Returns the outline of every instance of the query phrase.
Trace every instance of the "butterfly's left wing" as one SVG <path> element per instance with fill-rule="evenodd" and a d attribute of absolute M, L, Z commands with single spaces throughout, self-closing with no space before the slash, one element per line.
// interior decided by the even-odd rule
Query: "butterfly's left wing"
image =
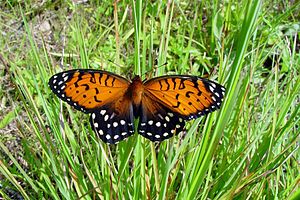
<path fill-rule="evenodd" d="M 114 144 L 134 134 L 134 122 L 133 107 L 131 102 L 126 96 L 122 96 L 122 97 L 113 102 L 107 104 L 96 110 L 94 110 L 90 117 L 90 122 L 93 129 L 99 138 L 104 142 Z"/>
<path fill-rule="evenodd" d="M 128 137 L 134 133 L 132 105 L 130 101 L 125 95 L 130 83 L 129 81 L 122 77 L 112 73 L 100 70 L 84 69 L 78 69 L 66 71 L 56 74 L 50 78 L 49 85 L 52 90 L 58 97 L 78 110 L 86 113 L 90 113 L 90 122 L 92 127 L 95 132 L 104 142 L 111 143 L 115 143 Z"/>
<path fill-rule="evenodd" d="M 112 73 L 106 71 L 89 69 L 75 69 L 58 73 L 52 76 L 49 81 L 49 85 L 51 89 L 58 97 L 72 106 L 76 109 L 86 113 L 90 113 L 99 108 L 110 103 L 115 101 L 123 96 L 128 88 L 130 83 L 127 79 Z"/>

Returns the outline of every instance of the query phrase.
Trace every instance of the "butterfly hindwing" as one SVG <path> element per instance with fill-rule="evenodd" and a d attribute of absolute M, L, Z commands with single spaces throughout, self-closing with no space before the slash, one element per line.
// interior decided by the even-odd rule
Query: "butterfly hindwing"
<path fill-rule="evenodd" d="M 138 133 L 152 141 L 162 141 L 169 138 L 182 131 L 184 127 L 185 123 L 183 119 L 178 114 L 173 112 L 159 103 L 146 96 L 142 100 L 141 110 L 140 114 L 139 119 Z"/>
<path fill-rule="evenodd" d="M 114 144 L 134 134 L 134 123 L 133 125 L 134 120 L 132 104 L 125 99 L 120 99 L 115 102 L 111 104 L 101 107 L 100 109 L 94 110 L 90 117 L 90 122 L 93 129 L 99 138 L 104 142 Z"/>
<path fill-rule="evenodd" d="M 123 96 L 130 83 L 124 78 L 115 74 L 99 70 L 85 69 L 80 69 L 76 70 L 72 70 L 66 71 L 56 74 L 49 79 L 49 85 L 51 89 L 58 97 L 72 106 L 78 110 L 88 113 L 93 112 L 93 110 L 101 107 Z"/>
<path fill-rule="evenodd" d="M 165 76 L 152 79 L 148 80 L 144 84 L 146 92 L 150 93 L 158 101 L 163 105 L 167 107 L 175 113 L 177 113 L 186 119 L 193 119 L 213 111 L 220 108 L 222 102 L 225 94 L 225 88 L 217 83 L 209 80 L 194 76 L 180 76 Z"/>

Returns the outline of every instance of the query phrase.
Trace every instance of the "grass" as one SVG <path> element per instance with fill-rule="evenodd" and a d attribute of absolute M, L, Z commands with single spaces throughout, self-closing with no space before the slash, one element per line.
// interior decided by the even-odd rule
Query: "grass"
<path fill-rule="evenodd" d="M 216 1 L 172 1 L 166 2 L 123 1 L 112 3 L 108 1 L 80 3 L 50 1 L 40 6 L 35 1 L 19 4 L 13 1 L 5 1 L 0 12 L 2 35 L 0 39 L 1 55 L 0 78 L 1 109 L 0 128 L 0 195 L 5 199 L 108 199 L 298 199 L 300 195 L 299 184 L 300 178 L 299 123 L 300 115 L 299 96 L 300 92 L 299 17 L 300 4 L 286 1 L 230 1 L 225 3 Z M 167 74 L 190 74 L 208 77 L 226 86 L 226 98 L 220 110 L 187 123 L 187 133 L 155 145 L 137 134 L 116 145 L 108 145 L 99 140 L 91 129 L 87 116 L 59 101 L 47 85 L 50 76 L 60 71 L 73 68 L 94 68 L 115 72 L 129 78 L 134 74 L 140 74 L 145 78 Z M 17 147 L 11 148 L 10 142 L 17 142 Z"/>

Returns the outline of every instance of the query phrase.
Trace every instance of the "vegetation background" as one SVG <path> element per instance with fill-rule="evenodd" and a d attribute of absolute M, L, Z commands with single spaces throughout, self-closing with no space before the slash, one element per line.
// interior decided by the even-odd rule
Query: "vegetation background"
<path fill-rule="evenodd" d="M 257 0 L 197 1 L 121 1 L 55 0 L 37 1 L 1 0 L 0 9 L 0 197 L 6 199 L 300 199 L 299 103 L 300 85 L 300 59 L 299 52 L 300 6 L 299 1 L 288 0 L 262 1 Z M 116 145 L 106 145 L 96 137 L 88 122 L 88 116 L 59 101 L 46 84 L 51 75 L 61 71 L 76 68 L 94 68 L 115 72 L 129 78 L 135 73 L 148 77 L 166 74 L 189 74 L 205 76 L 226 86 L 226 97 L 221 110 L 187 123 L 187 133 L 155 145 L 137 134 Z"/>

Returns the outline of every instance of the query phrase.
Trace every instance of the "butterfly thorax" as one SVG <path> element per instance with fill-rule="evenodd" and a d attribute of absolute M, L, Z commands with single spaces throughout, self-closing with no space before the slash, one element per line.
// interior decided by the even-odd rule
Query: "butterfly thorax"
<path fill-rule="evenodd" d="M 141 78 L 139 76 L 135 76 L 132 80 L 132 81 L 127 91 L 127 94 L 130 99 L 132 102 L 134 107 L 138 108 L 140 106 L 144 90 L 144 87 Z"/>

